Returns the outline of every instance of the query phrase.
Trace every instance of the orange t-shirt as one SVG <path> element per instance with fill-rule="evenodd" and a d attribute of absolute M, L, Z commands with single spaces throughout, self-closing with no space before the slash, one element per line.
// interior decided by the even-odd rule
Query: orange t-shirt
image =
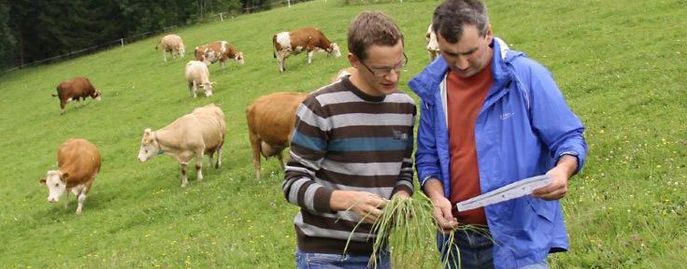
<path fill-rule="evenodd" d="M 480 195 L 480 182 L 474 131 L 476 120 L 493 81 L 490 62 L 483 70 L 469 78 L 461 78 L 453 72 L 449 72 L 447 79 L 447 105 L 449 138 L 451 190 L 450 201 L 454 205 L 458 202 Z M 458 213 L 454 206 L 453 213 L 460 223 L 487 225 L 484 209 L 480 208 Z"/>

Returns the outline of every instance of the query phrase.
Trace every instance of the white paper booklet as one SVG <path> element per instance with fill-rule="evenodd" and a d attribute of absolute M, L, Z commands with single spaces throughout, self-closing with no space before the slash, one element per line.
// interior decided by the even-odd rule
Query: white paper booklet
<path fill-rule="evenodd" d="M 531 194 L 533 190 L 550 184 L 552 180 L 548 175 L 540 175 L 520 180 L 489 192 L 472 198 L 458 203 L 456 205 L 459 212 L 465 211 L 509 200 Z"/>

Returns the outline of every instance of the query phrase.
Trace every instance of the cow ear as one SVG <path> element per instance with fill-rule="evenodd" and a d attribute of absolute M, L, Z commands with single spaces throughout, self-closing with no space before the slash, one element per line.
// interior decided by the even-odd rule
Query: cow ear
<path fill-rule="evenodd" d="M 144 136 L 148 136 L 151 135 L 152 130 L 150 128 L 146 128 L 144 131 Z"/>
<path fill-rule="evenodd" d="M 64 179 L 68 178 L 69 177 L 69 173 L 64 173 L 60 172 L 60 179 L 64 181 Z"/>
<path fill-rule="evenodd" d="M 40 184 L 46 185 L 46 178 L 41 178 L 39 181 Z"/>

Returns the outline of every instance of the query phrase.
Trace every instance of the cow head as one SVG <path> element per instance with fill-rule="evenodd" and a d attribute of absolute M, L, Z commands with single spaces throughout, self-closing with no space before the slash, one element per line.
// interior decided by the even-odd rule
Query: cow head
<path fill-rule="evenodd" d="M 149 128 L 145 129 L 142 138 L 138 156 L 139 161 L 143 162 L 161 153 L 161 149 L 157 140 L 156 134 Z"/>
<path fill-rule="evenodd" d="M 66 189 L 66 184 L 64 179 L 68 177 L 68 173 L 63 173 L 58 170 L 48 170 L 46 177 L 40 180 L 40 183 L 46 185 L 49 191 L 48 201 L 51 203 L 58 202 L 60 197 L 63 195 Z"/>
<path fill-rule="evenodd" d="M 101 97 L 102 93 L 98 90 L 96 89 L 91 95 L 92 98 L 98 101 L 102 100 L 101 99 Z"/>
<path fill-rule="evenodd" d="M 245 64 L 244 57 L 242 52 L 238 52 L 238 54 L 237 52 L 234 58 L 239 64 Z"/>
<path fill-rule="evenodd" d="M 341 55 L 341 53 L 339 47 L 336 43 L 331 43 L 330 47 L 327 50 L 327 51 L 330 55 L 334 55 L 336 57 L 340 57 Z"/>
<path fill-rule="evenodd" d="M 213 85 L 214 87 L 215 82 L 212 82 L 208 81 L 208 82 L 201 84 L 201 86 L 205 92 L 206 97 L 208 97 L 212 95 Z"/>

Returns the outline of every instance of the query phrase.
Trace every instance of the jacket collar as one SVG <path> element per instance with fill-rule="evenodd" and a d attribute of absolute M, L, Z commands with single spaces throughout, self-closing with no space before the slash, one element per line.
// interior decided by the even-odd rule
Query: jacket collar
<path fill-rule="evenodd" d="M 440 55 L 436 60 L 429 65 L 418 75 L 409 82 L 409 87 L 426 102 L 431 102 L 432 98 L 439 90 L 439 86 L 449 68 L 444 58 Z M 512 51 L 504 41 L 497 37 L 495 37 L 490 45 L 493 49 L 494 53 L 492 59 L 492 67 L 494 82 L 494 86 L 488 95 L 495 94 L 495 91 L 503 88 L 502 85 L 506 85 L 511 79 L 511 72 L 508 71 L 508 66 L 513 60 L 519 56 L 524 55 L 524 53 L 516 51 Z"/>

